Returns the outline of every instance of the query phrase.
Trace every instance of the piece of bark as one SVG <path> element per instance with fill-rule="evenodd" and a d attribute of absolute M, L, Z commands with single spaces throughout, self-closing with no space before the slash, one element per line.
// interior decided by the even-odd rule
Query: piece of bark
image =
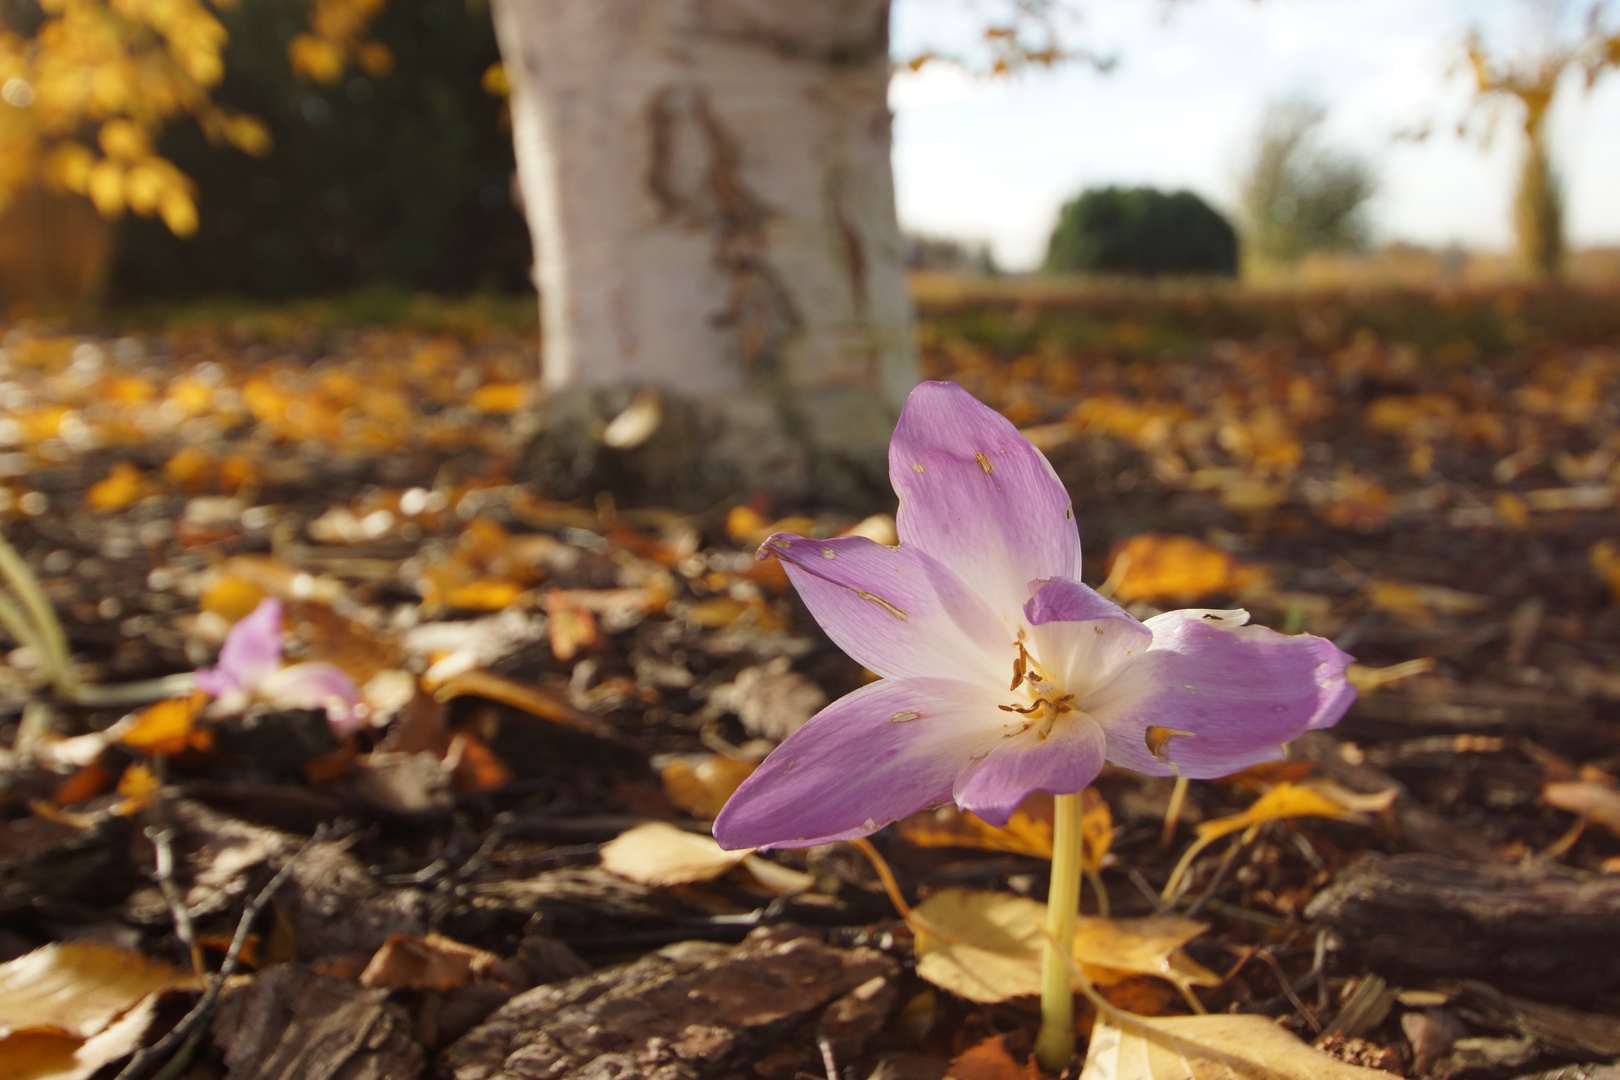
<path fill-rule="evenodd" d="M 411 1036 L 410 1020 L 403 1009 L 388 1002 L 388 992 L 317 975 L 301 964 L 284 964 L 267 969 L 247 984 L 224 991 L 212 1028 L 213 1040 L 222 1051 L 231 1080 L 411 1080 L 423 1074 L 426 1054 Z"/>
<path fill-rule="evenodd" d="M 1357 792 L 1370 793 L 1394 789 L 1397 794 L 1388 816 L 1400 843 L 1419 852 L 1477 862 L 1496 862 L 1500 857 L 1489 844 L 1475 836 L 1453 826 L 1413 797 L 1406 786 L 1389 774 L 1371 765 L 1350 763 L 1340 752 L 1341 743 L 1331 735 L 1320 731 L 1308 733 L 1288 745 L 1290 756 L 1313 762 L 1319 774 Z"/>
<path fill-rule="evenodd" d="M 873 949 L 834 949 L 795 927 L 757 929 L 740 945 L 729 947 L 687 941 L 634 962 L 529 991 L 513 999 L 446 1052 L 442 1063 L 455 1080 L 561 1080 L 627 1075 L 689 1080 L 712 1075 L 765 1049 L 780 1046 L 790 1031 L 834 1000 L 878 978 L 890 983 L 900 970 L 894 961 Z M 806 1040 L 806 1058 L 817 1052 Z"/>
<path fill-rule="evenodd" d="M 1371 742 L 1408 738 L 1421 734 L 1459 734 L 1527 737 L 1572 757 L 1589 757 L 1611 752 L 1620 744 L 1620 724 L 1595 718 L 1592 703 L 1537 688 L 1497 685 L 1462 685 L 1434 682 L 1408 689 L 1394 688 L 1363 696 L 1337 728 L 1344 737 Z"/>
<path fill-rule="evenodd" d="M 289 886 L 281 891 L 278 902 L 291 920 L 301 957 L 314 958 L 333 953 L 373 953 L 395 934 L 421 935 L 427 931 L 427 899 L 419 889 L 386 887 L 376 883 L 365 869 L 339 842 L 312 842 L 295 863 Z"/>
<path fill-rule="evenodd" d="M 1554 866 L 1530 869 L 1474 863 L 1423 854 L 1389 856 L 1371 852 L 1344 871 L 1306 909 L 1306 917 L 1326 925 L 1373 969 L 1388 976 L 1445 976 L 1478 978 L 1524 994 L 1556 1000 L 1571 1000 L 1620 987 L 1620 879 L 1586 878 Z"/>

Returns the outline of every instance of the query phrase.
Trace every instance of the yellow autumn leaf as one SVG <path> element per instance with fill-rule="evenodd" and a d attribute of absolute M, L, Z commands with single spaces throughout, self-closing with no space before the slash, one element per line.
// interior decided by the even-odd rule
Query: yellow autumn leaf
<path fill-rule="evenodd" d="M 204 590 L 199 599 L 199 606 L 202 611 L 215 613 L 232 624 L 251 613 L 268 594 L 261 584 L 252 582 L 233 574 L 226 573 L 218 577 Z"/>
<path fill-rule="evenodd" d="M 499 611 L 518 603 L 525 597 L 527 592 L 522 586 L 508 580 L 495 578 L 482 578 L 466 584 L 449 588 L 443 591 L 442 602 L 449 607 L 476 610 Z"/>
<path fill-rule="evenodd" d="M 973 1001 L 991 1003 L 1041 992 L 1041 959 L 1045 944 L 1046 904 L 1011 894 L 944 888 L 913 909 L 917 922 L 918 974 L 935 985 Z M 1181 988 L 1218 983 L 1219 978 L 1180 953 L 1182 945 L 1208 928 L 1195 920 L 1169 916 L 1120 919 L 1081 916 L 1077 924 L 1074 957 L 1093 982 L 1109 985 L 1142 974 L 1164 979 Z"/>
<path fill-rule="evenodd" d="M 525 406 L 529 399 L 529 386 L 523 383 L 508 382 L 487 384 L 474 390 L 468 399 L 467 405 L 475 411 L 487 414 L 507 414 L 517 412 Z"/>
<path fill-rule="evenodd" d="M 137 467 L 127 461 L 120 461 L 113 465 L 107 477 L 91 486 L 85 494 L 86 506 L 97 513 L 112 513 L 125 510 L 150 492 L 151 484 Z"/>
<path fill-rule="evenodd" d="M 393 54 L 386 44 L 374 41 L 369 41 L 361 44 L 356 51 L 356 59 L 361 69 L 372 78 L 383 78 L 392 72 L 395 62 Z"/>
<path fill-rule="evenodd" d="M 1146 1018 L 1114 1011 L 1097 1016 L 1080 1080 L 1186 1080 L 1191 1077 L 1230 1080 L 1388 1080 L 1393 1074 L 1343 1062 L 1308 1046 L 1267 1017 L 1252 1015 L 1206 1015 Z"/>
<path fill-rule="evenodd" d="M 1252 825 L 1287 818 L 1309 816 L 1336 817 L 1346 812 L 1347 806 L 1316 788 L 1284 781 L 1276 785 L 1240 813 L 1201 822 L 1196 827 L 1198 842 L 1206 843 L 1246 829 Z"/>
<path fill-rule="evenodd" d="M 1594 544 L 1589 553 L 1590 562 L 1593 568 L 1606 583 L 1610 591 L 1612 601 L 1620 605 L 1620 544 L 1613 539 L 1603 539 Z"/>
<path fill-rule="evenodd" d="M 1027 855 L 1050 860 L 1053 850 L 1053 800 L 1050 794 L 1037 792 L 1026 799 L 1011 816 L 1006 826 L 998 828 L 971 813 L 948 806 L 914 815 L 897 823 L 897 830 L 907 841 L 921 847 L 962 847 Z M 1091 870 L 1099 870 L 1111 846 L 1113 833 L 1111 814 L 1107 803 L 1092 787 L 1083 791 L 1082 839 L 1084 864 Z"/>
<path fill-rule="evenodd" d="M 714 753 L 694 765 L 679 758 L 665 766 L 660 774 L 665 795 L 679 808 L 695 816 L 712 820 L 716 818 L 728 799 L 757 767 L 757 763 Z"/>
<path fill-rule="evenodd" d="M 128 119 L 116 118 L 104 122 L 99 131 L 98 140 L 103 150 L 109 157 L 135 161 L 148 155 L 151 149 L 150 137 L 143 127 Z"/>
<path fill-rule="evenodd" d="M 87 192 L 97 210 L 105 217 L 115 217 L 122 213 L 124 208 L 123 193 L 123 168 L 117 163 L 106 158 L 94 162 L 89 171 L 87 181 Z"/>
<path fill-rule="evenodd" d="M 497 97 L 510 97 L 510 80 L 504 65 L 498 61 L 493 63 L 486 69 L 481 78 L 481 87 L 485 93 Z"/>
<path fill-rule="evenodd" d="M 342 74 L 344 63 L 343 51 L 332 42 L 310 33 L 300 33 L 288 43 L 288 61 L 294 72 L 324 85 L 333 85 Z"/>
<path fill-rule="evenodd" d="M 223 131 L 225 138 L 236 147 L 253 156 L 263 156 L 271 150 L 272 140 L 268 128 L 257 118 L 244 115 L 235 115 L 226 120 Z"/>
<path fill-rule="evenodd" d="M 83 1039 L 95 1035 L 147 994 L 159 989 L 194 985 L 194 978 L 171 965 L 116 946 L 78 942 L 47 945 L 0 966 L 0 1033 L 52 1029 Z"/>
<path fill-rule="evenodd" d="M 1263 588 L 1268 580 L 1264 570 L 1242 564 L 1227 553 L 1192 537 L 1149 533 L 1132 537 L 1113 554 L 1105 593 L 1111 589 L 1115 599 L 1122 603 L 1158 600 L 1185 603 L 1216 594 L 1238 594 L 1250 589 Z"/>
<path fill-rule="evenodd" d="M 198 736 L 204 733 L 194 730 L 194 721 L 201 707 L 208 700 L 206 695 L 198 693 L 190 697 L 169 699 L 155 703 L 138 714 L 133 724 L 127 728 L 120 724 L 121 732 L 116 741 L 148 755 L 175 755 L 198 743 Z"/>

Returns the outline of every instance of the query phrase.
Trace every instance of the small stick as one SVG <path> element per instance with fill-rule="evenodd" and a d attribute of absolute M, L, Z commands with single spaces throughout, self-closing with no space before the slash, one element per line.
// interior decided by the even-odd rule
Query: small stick
<path fill-rule="evenodd" d="M 197 1003 L 168 1034 L 151 1046 L 136 1053 L 115 1080 L 141 1080 L 159 1064 L 169 1058 L 211 1019 L 226 981 L 235 970 L 252 925 L 287 879 L 299 859 L 316 843 L 329 839 L 326 827 L 322 826 L 302 847 L 289 858 L 254 899 L 244 910 L 219 971 L 211 978 L 204 993 Z"/>
<path fill-rule="evenodd" d="M 173 839 L 175 831 L 171 828 L 148 828 L 144 831 L 154 846 L 155 863 L 153 875 L 157 883 L 174 920 L 176 935 L 189 949 L 195 974 L 201 979 L 207 976 L 203 954 L 197 939 L 189 911 L 174 879 Z"/>
<path fill-rule="evenodd" d="M 827 1080 L 840 1080 L 833 1047 L 827 1036 L 823 1033 L 818 1033 L 816 1040 L 821 1056 Z"/>

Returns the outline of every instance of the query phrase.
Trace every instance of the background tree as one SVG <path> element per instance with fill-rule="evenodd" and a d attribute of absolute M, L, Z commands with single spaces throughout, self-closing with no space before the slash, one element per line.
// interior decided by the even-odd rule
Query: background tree
<path fill-rule="evenodd" d="M 1291 263 L 1310 251 L 1356 249 L 1368 242 L 1364 208 L 1376 189 L 1370 168 L 1357 158 L 1323 148 L 1318 131 L 1327 113 L 1321 107 L 1295 99 L 1269 105 L 1262 120 L 1254 155 L 1243 182 L 1241 197 L 1250 254 L 1263 261 Z"/>
<path fill-rule="evenodd" d="M 613 449 L 630 471 L 651 476 L 664 497 L 681 488 L 733 493 L 762 487 L 853 503 L 886 497 L 885 445 L 901 403 L 918 378 L 891 170 L 889 0 L 668 0 L 494 0 L 495 23 L 511 92 L 513 135 L 542 308 L 544 384 L 556 398 L 551 432 L 586 451 L 548 462 L 552 484 L 566 490 L 569 471 L 595 466 L 598 453 L 581 433 L 598 427 L 639 388 L 659 393 L 665 422 L 643 447 Z M 1051 0 L 1008 0 L 995 10 L 985 33 L 995 71 L 1061 58 Z"/>
<path fill-rule="evenodd" d="M 1515 112 L 1523 139 L 1520 171 L 1513 204 L 1513 225 L 1520 260 L 1532 274 L 1551 278 L 1559 272 L 1564 250 L 1563 190 L 1553 164 L 1547 120 L 1554 100 L 1567 75 L 1580 70 L 1588 89 L 1606 72 L 1620 66 L 1620 33 L 1605 25 L 1606 3 L 1592 3 L 1581 22 L 1583 29 L 1572 43 L 1561 40 L 1567 20 L 1567 5 L 1556 0 L 1531 3 L 1536 32 L 1528 36 L 1534 43 L 1512 57 L 1493 54 L 1477 31 L 1467 42 L 1467 60 L 1475 81 L 1475 104 L 1485 110 L 1486 122 L 1481 138 L 1487 142 L 1504 109 Z M 1458 127 L 1461 135 L 1470 132 L 1466 121 Z"/>
<path fill-rule="evenodd" d="M 1063 206 L 1050 241 L 1044 268 L 1048 273 L 1094 272 L 1156 276 L 1201 274 L 1236 275 L 1238 264 L 1238 241 L 1233 225 L 1197 195 L 1187 191 L 1167 193 L 1150 188 L 1110 188 L 1088 190 Z"/>

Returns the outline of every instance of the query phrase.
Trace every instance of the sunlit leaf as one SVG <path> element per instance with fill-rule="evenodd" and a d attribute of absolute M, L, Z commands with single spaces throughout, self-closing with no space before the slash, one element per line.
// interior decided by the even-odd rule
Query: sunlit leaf
<path fill-rule="evenodd" d="M 951 888 L 938 891 L 914 909 L 920 929 L 917 940 L 918 974 L 936 985 L 971 1000 L 989 1003 L 1040 993 L 1046 904 L 1014 895 Z M 1130 920 L 1084 917 L 1078 920 L 1074 955 L 1093 982 L 1107 985 L 1138 975 L 1154 976 L 1182 986 L 1216 984 L 1220 979 L 1179 952 L 1183 945 L 1208 927 L 1193 920 L 1165 915 Z"/>
<path fill-rule="evenodd" d="M 204 749 L 212 742 L 208 731 L 195 728 L 194 723 L 201 708 L 208 700 L 206 695 L 195 694 L 191 697 L 164 700 L 151 705 L 139 713 L 133 725 L 121 730 L 118 741 L 142 753 L 150 755 L 176 755 L 191 747 Z"/>
<path fill-rule="evenodd" d="M 0 1032 L 52 1029 L 85 1039 L 98 1033 L 148 993 L 170 987 L 194 986 L 194 977 L 169 964 L 116 946 L 86 943 L 58 943 L 40 948 L 0 966 Z"/>
<path fill-rule="evenodd" d="M 1108 583 L 1114 597 L 1123 604 L 1143 600 L 1159 600 L 1184 603 L 1217 594 L 1234 595 L 1267 585 L 1267 576 L 1261 568 L 1244 565 L 1227 553 L 1191 537 L 1150 533 L 1132 537 L 1116 550 L 1111 561 Z"/>
<path fill-rule="evenodd" d="M 88 490 L 85 497 L 86 506 L 98 513 L 112 513 L 124 510 L 151 492 L 152 486 L 140 469 L 128 462 L 121 461 L 114 464 L 106 478 L 93 484 Z"/>
<path fill-rule="evenodd" d="M 1094 1025 L 1081 1080 L 1217 1080 L 1387 1080 L 1392 1074 L 1342 1062 L 1306 1045 L 1270 1019 L 1259 1015 L 1209 1015 L 1126 1019 L 1101 1014 Z"/>
<path fill-rule="evenodd" d="M 752 853 L 752 849 L 724 850 L 711 838 L 688 832 L 663 822 L 649 822 L 637 826 L 601 847 L 602 867 L 611 872 L 642 884 L 657 886 L 688 884 L 712 880 L 730 871 Z"/>
<path fill-rule="evenodd" d="M 666 795 L 679 808 L 698 817 L 712 820 L 739 786 L 757 767 L 757 763 L 716 754 L 704 758 L 695 766 L 684 760 L 673 761 L 662 769 L 661 779 Z"/>

